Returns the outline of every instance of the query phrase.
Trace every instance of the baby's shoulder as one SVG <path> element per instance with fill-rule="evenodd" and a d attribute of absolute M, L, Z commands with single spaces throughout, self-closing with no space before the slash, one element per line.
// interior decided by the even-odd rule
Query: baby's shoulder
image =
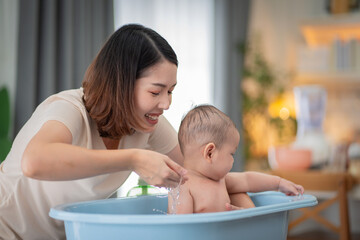
<path fill-rule="evenodd" d="M 208 178 L 200 177 L 196 175 L 190 175 L 187 181 L 185 182 L 184 187 L 189 190 L 195 192 L 200 192 L 204 190 L 205 189 L 211 189 L 219 185 L 217 184 L 213 184 L 216 182 L 213 180 Z"/>

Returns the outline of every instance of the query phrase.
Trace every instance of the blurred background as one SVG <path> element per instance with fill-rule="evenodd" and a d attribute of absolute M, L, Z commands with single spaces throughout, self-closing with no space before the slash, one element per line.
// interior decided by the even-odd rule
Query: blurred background
<path fill-rule="evenodd" d="M 179 62 L 178 83 L 174 92 L 172 105 L 165 115 L 177 131 L 183 115 L 194 105 L 205 103 L 213 104 L 231 117 L 241 132 L 241 141 L 234 165 L 233 171 L 251 170 L 266 171 L 279 170 L 306 171 L 323 169 L 350 174 L 356 184 L 348 193 L 350 231 L 355 239 L 360 239 L 360 192 L 359 187 L 360 169 L 360 0 L 144 0 L 0 0 L 0 161 L 5 158 L 14 137 L 39 103 L 52 94 L 63 90 L 80 87 L 86 69 L 110 34 L 123 25 L 129 23 L 139 23 L 154 29 L 166 39 L 177 53 Z M 293 230 L 292 234 L 309 231 L 321 232 L 317 237 L 336 239 L 337 235 L 310 220 L 308 224 Z M 325 218 L 341 225 L 336 204 L 324 213 Z M 133 177 L 119 194 L 124 195 L 136 182 Z"/>

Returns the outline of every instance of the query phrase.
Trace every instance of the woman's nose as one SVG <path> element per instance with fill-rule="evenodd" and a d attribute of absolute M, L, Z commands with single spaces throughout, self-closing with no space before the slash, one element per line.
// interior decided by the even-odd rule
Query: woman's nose
<path fill-rule="evenodd" d="M 159 106 L 159 108 L 166 110 L 168 110 L 170 105 L 171 105 L 172 97 L 171 95 L 166 95 L 168 96 L 163 96 L 160 101 Z"/>

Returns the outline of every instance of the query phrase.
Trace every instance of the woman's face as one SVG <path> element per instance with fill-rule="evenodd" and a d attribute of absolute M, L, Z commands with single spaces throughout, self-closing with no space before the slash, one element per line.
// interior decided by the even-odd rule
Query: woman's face
<path fill-rule="evenodd" d="M 135 84 L 134 97 L 134 101 L 137 115 L 141 121 L 141 125 L 144 129 L 141 131 L 146 132 L 152 132 L 158 122 L 159 116 L 163 114 L 163 111 L 168 109 L 172 100 L 172 92 L 174 89 L 177 82 L 176 76 L 177 74 L 177 66 L 170 62 L 164 60 L 146 70 L 137 80 Z"/>

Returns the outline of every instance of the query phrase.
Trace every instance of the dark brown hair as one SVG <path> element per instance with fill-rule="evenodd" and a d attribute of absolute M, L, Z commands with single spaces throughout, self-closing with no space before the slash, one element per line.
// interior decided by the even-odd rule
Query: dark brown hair
<path fill-rule="evenodd" d="M 183 154 L 185 154 L 185 150 L 187 145 L 192 144 L 196 144 L 200 146 L 212 142 L 219 148 L 221 148 L 227 137 L 229 129 L 234 128 L 236 129 L 236 127 L 232 120 L 224 113 L 215 107 L 211 105 L 198 105 L 188 112 L 182 120 L 179 128 L 178 137 L 180 148 Z"/>
<path fill-rule="evenodd" d="M 134 106 L 134 87 L 136 81 L 146 69 L 162 61 L 166 60 L 178 66 L 177 56 L 166 40 L 153 30 L 137 24 L 129 24 L 122 27 L 112 34 L 100 51 L 87 70 L 82 84 L 84 92 L 83 100 L 86 108 L 91 118 L 95 120 L 97 125 L 100 136 L 119 139 L 123 136 L 132 134 L 135 128 L 141 129 L 140 123 L 136 116 Z"/>

